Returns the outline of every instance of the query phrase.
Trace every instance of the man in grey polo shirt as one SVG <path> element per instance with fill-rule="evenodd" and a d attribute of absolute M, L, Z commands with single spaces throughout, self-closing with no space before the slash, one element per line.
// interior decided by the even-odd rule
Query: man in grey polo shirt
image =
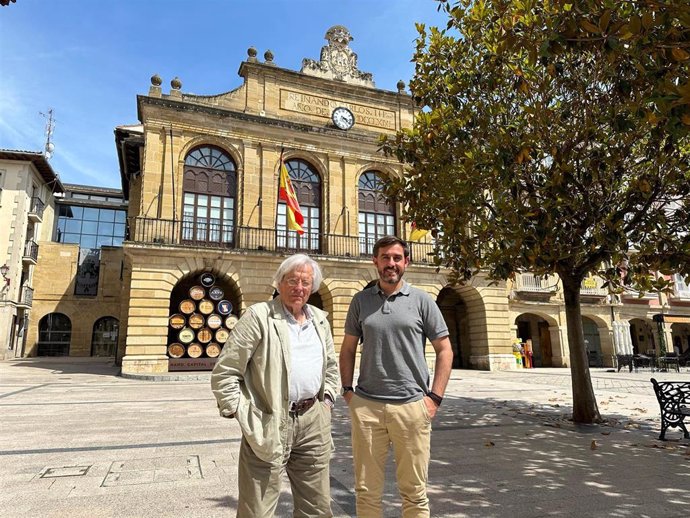
<path fill-rule="evenodd" d="M 343 395 L 349 407 L 352 421 L 352 439 L 355 475 L 355 487 L 358 518 L 380 518 L 382 514 L 382 499 L 386 458 L 391 443 L 394 451 L 398 486 L 402 499 L 403 518 L 422 518 L 430 516 L 429 503 L 426 490 L 430 452 L 431 421 L 441 403 L 451 370 L 453 353 L 448 336 L 448 330 L 439 308 L 428 294 L 409 285 L 402 278 L 409 261 L 409 249 L 406 242 L 394 236 L 387 236 L 378 240 L 374 247 L 374 262 L 379 275 L 379 283 L 356 294 L 349 308 L 345 326 L 345 336 L 340 353 L 340 369 Z M 432 386 L 424 354 L 426 339 L 431 341 L 436 354 L 434 376 Z M 352 386 L 356 349 L 361 338 L 362 342 L 360 369 L 356 390 Z"/>

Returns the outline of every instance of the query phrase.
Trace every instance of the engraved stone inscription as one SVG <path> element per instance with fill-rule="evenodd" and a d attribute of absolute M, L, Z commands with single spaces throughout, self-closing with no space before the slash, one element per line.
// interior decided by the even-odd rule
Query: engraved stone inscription
<path fill-rule="evenodd" d="M 172 482 L 193 479 L 203 479 L 200 462 L 198 454 L 197 455 L 180 456 L 136 459 L 113 462 L 106 476 L 101 485 L 103 487 L 149 484 L 164 482 Z"/>
<path fill-rule="evenodd" d="M 388 110 L 384 110 L 369 106 L 342 102 L 327 98 L 294 91 L 283 89 L 281 91 L 281 108 L 285 110 L 326 118 L 330 118 L 333 109 L 338 106 L 344 106 L 350 109 L 355 116 L 355 124 L 387 129 L 396 130 L 395 117 L 395 112 Z"/>

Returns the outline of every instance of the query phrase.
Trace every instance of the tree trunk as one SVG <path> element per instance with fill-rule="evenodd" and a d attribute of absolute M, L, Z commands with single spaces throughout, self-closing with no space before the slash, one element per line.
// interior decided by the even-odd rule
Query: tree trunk
<path fill-rule="evenodd" d="M 587 352 L 585 346 L 580 304 L 580 292 L 582 279 L 571 278 L 561 275 L 561 279 L 563 284 L 570 356 L 573 399 L 573 422 L 583 424 L 601 423 L 601 418 L 594 393 L 589 369 Z"/>

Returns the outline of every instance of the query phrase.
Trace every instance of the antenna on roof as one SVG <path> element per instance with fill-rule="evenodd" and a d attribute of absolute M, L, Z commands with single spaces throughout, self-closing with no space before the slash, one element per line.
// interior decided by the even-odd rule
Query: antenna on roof
<path fill-rule="evenodd" d="M 44 157 L 48 160 L 52 157 L 55 147 L 52 141 L 52 137 L 54 130 L 55 121 L 53 117 L 53 109 L 49 107 L 47 115 L 41 112 L 38 113 L 47 119 L 46 124 L 46 131 L 45 129 L 46 141 L 44 151 Z"/>

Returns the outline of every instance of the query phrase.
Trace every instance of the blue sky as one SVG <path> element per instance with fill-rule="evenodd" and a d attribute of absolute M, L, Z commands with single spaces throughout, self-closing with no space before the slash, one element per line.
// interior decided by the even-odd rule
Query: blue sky
<path fill-rule="evenodd" d="M 120 188 L 120 183 L 113 131 L 117 125 L 137 124 L 136 95 L 147 94 L 152 74 L 157 73 L 163 78 L 163 91 L 168 92 L 171 78 L 180 77 L 183 92 L 207 95 L 230 91 L 242 84 L 237 72 L 249 46 L 257 48 L 260 59 L 267 48 L 274 52 L 276 66 L 299 71 L 303 57 L 318 59 L 326 30 L 337 23 L 346 26 L 354 37 L 351 47 L 359 55 L 359 70 L 373 73 L 377 88 L 395 90 L 399 78 L 408 83 L 415 69 L 411 61 L 416 36 L 415 21 L 433 25 L 446 25 L 434 0 L 21 0 L 0 9 L 0 148 L 41 151 L 45 142 L 45 119 L 38 113 L 53 109 L 56 121 L 53 138 L 56 150 L 50 163 L 64 182 Z"/>

